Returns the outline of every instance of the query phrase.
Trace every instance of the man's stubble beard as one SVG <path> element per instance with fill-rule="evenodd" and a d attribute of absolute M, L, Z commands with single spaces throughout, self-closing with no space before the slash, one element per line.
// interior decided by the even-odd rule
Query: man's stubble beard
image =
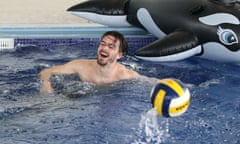
<path fill-rule="evenodd" d="M 97 59 L 97 63 L 101 66 L 105 66 L 109 64 L 112 64 L 114 62 L 114 58 L 111 58 L 109 59 L 105 62 L 104 63 L 102 62 L 101 61 L 98 57 Z"/>

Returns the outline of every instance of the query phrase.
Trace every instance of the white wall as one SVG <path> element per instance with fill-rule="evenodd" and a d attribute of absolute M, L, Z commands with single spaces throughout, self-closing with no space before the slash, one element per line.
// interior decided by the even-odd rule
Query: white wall
<path fill-rule="evenodd" d="M 8 25 L 37 24 L 72 24 L 87 23 L 87 21 L 76 16 L 72 15 L 65 10 L 70 7 L 83 1 L 85 0 L 0 0 L 0 25 Z"/>

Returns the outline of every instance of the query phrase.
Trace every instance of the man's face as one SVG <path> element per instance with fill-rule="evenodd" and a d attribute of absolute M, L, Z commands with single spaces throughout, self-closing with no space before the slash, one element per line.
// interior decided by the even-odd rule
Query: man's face
<path fill-rule="evenodd" d="M 118 41 L 115 37 L 108 35 L 104 37 L 103 38 L 99 45 L 98 50 L 98 60 L 97 58 L 98 64 L 99 64 L 103 66 L 108 65 L 106 64 L 111 64 L 115 62 L 117 62 L 118 59 L 121 58 L 122 54 L 123 53 L 119 52 L 119 48 L 120 44 L 119 39 Z"/>

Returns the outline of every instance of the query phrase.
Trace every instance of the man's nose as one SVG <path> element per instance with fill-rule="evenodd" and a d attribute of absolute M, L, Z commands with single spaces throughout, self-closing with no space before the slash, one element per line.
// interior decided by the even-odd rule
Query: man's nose
<path fill-rule="evenodd" d="M 105 50 L 107 50 L 111 47 L 107 44 L 105 44 L 105 46 L 104 44 L 102 48 Z"/>

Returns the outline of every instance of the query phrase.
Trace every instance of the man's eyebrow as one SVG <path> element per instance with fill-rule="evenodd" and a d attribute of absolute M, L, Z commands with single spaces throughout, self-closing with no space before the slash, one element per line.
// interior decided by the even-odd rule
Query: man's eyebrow
<path fill-rule="evenodd" d="M 116 47 L 116 44 L 108 44 L 111 46 Z"/>
<path fill-rule="evenodd" d="M 116 47 L 116 44 L 114 43 L 107 43 L 106 41 L 102 40 L 99 42 L 102 43 L 109 45 L 107 46 L 111 46 Z"/>

